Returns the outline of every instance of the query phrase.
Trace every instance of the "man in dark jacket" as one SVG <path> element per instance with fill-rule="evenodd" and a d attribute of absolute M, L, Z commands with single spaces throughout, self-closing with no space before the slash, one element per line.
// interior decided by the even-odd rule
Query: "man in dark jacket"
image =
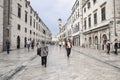
<path fill-rule="evenodd" d="M 109 40 L 108 40 L 106 44 L 107 52 L 108 55 L 110 51 L 110 44 L 111 44 Z"/>
<path fill-rule="evenodd" d="M 8 41 L 6 42 L 7 54 L 9 54 L 10 48 L 10 42 Z"/>
<path fill-rule="evenodd" d="M 114 47 L 115 51 L 115 54 L 118 55 L 118 50 L 117 52 L 118 46 L 118 41 L 119 40 L 115 39 Z"/>

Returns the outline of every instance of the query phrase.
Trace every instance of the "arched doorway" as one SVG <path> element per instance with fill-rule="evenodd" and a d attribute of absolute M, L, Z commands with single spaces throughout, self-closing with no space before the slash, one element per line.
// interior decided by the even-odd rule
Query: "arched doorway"
<path fill-rule="evenodd" d="M 26 49 L 27 42 L 27 38 L 25 36 L 24 41 L 24 46 Z"/>
<path fill-rule="evenodd" d="M 107 41 L 107 37 L 105 33 L 102 37 L 102 50 L 104 50 L 104 45 L 105 45 Z"/>
<path fill-rule="evenodd" d="M 91 37 L 89 37 L 89 47 L 91 47 L 92 41 Z"/>
<path fill-rule="evenodd" d="M 87 47 L 87 38 L 85 38 L 84 46 Z"/>
<path fill-rule="evenodd" d="M 20 36 L 17 36 L 17 49 L 21 48 L 20 47 Z"/>
<path fill-rule="evenodd" d="M 99 37 L 95 36 L 95 43 L 97 50 L 98 48 L 98 38 Z"/>

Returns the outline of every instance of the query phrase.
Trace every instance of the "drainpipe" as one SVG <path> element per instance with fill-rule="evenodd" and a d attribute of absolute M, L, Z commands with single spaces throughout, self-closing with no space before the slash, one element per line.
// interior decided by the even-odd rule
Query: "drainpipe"
<path fill-rule="evenodd" d="M 10 25 L 10 0 L 8 0 L 8 25 Z"/>
<path fill-rule="evenodd" d="M 11 44 L 12 39 L 11 39 L 11 27 L 13 26 L 11 25 L 11 5 L 13 4 L 11 2 L 12 2 L 12 0 L 8 0 L 8 30 L 9 30 L 9 36 L 8 36 L 8 39 L 10 43 Z M 10 48 L 11 49 L 11 47 Z M 11 45 L 10 46 L 11 46 Z"/>
<path fill-rule="evenodd" d="M 117 36 L 116 29 L 116 9 L 115 4 L 116 4 L 115 0 L 113 0 L 114 10 L 114 30 L 115 38 Z"/>

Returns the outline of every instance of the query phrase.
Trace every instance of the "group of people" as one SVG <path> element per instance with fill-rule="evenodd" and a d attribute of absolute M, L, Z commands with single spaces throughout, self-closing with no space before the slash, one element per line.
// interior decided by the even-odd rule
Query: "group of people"
<path fill-rule="evenodd" d="M 34 49 L 35 44 L 34 40 L 30 41 L 28 38 L 27 44 L 26 44 L 29 52 L 30 48 L 31 45 L 31 49 Z"/>
<path fill-rule="evenodd" d="M 37 49 L 37 56 L 38 54 L 41 58 L 41 65 L 46 67 L 47 63 L 48 50 L 48 46 L 46 46 L 44 40 L 41 45 L 41 47 L 40 45 Z M 70 56 L 72 45 L 71 41 L 70 40 L 69 38 L 66 42 L 65 40 L 65 47 L 67 54 L 68 59 Z M 60 45 L 60 47 L 61 47 L 61 46 Z"/>
<path fill-rule="evenodd" d="M 114 43 L 111 43 L 108 39 L 106 45 L 107 50 L 107 54 L 110 54 L 111 44 L 113 44 L 114 50 L 114 54 L 118 55 L 118 49 L 120 49 L 120 42 L 118 42 L 117 38 L 116 40 L 115 38 Z"/>
<path fill-rule="evenodd" d="M 69 57 L 71 52 L 72 44 L 71 40 L 69 39 L 67 40 L 66 40 L 62 42 L 60 40 L 59 44 L 60 48 L 61 46 L 65 47 L 67 54 L 68 59 Z"/>

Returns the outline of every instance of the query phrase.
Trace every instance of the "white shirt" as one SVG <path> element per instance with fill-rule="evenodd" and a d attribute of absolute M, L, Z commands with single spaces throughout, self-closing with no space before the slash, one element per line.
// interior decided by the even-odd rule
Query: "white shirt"
<path fill-rule="evenodd" d="M 70 42 L 67 42 L 68 49 L 69 48 L 71 48 L 71 46 Z"/>
<path fill-rule="evenodd" d="M 28 40 L 27 43 L 28 44 L 32 43 Z"/>

